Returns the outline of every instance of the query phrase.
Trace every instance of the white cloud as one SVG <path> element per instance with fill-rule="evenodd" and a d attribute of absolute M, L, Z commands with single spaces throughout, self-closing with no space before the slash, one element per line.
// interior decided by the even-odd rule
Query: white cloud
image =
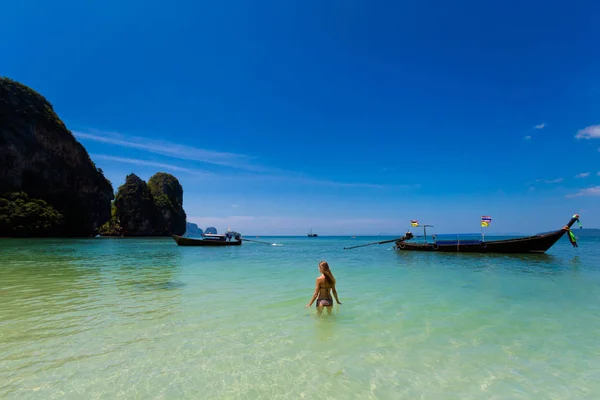
<path fill-rule="evenodd" d="M 590 173 L 588 172 L 584 172 L 586 173 L 580 173 L 575 176 L 575 178 L 585 178 L 590 176 Z"/>
<path fill-rule="evenodd" d="M 525 140 L 529 141 L 530 139 L 531 141 L 532 137 L 528 135 L 529 136 L 525 136 L 524 139 Z"/>
<path fill-rule="evenodd" d="M 598 171 L 597 174 L 597 176 L 600 176 L 600 171 Z"/>
<path fill-rule="evenodd" d="M 138 137 L 126 137 L 119 134 L 103 132 L 97 134 L 80 132 L 73 132 L 74 136 L 79 139 L 84 139 L 118 146 L 138 149 L 165 156 L 175 158 L 195 161 L 222 166 L 250 170 L 263 169 L 260 167 L 249 164 L 250 156 L 239 154 L 215 151 L 197 148 L 190 146 L 177 144 Z"/>
<path fill-rule="evenodd" d="M 545 128 L 545 123 L 540 123 L 542 124 L 535 125 L 534 128 L 539 130 Z"/>
<path fill-rule="evenodd" d="M 575 138 L 580 139 L 596 139 L 600 138 L 600 125 L 592 125 L 578 131 L 578 132 L 575 136 Z"/>
<path fill-rule="evenodd" d="M 567 195 L 567 197 L 571 197 L 592 196 L 600 196 L 600 186 L 594 186 L 596 187 L 585 188 L 587 189 L 582 189 L 578 192 L 574 194 Z"/>
<path fill-rule="evenodd" d="M 237 204 L 232 204 L 231 207 L 233 208 L 237 208 L 240 206 Z"/>
<path fill-rule="evenodd" d="M 181 172 L 187 172 L 195 174 L 204 175 L 210 175 L 209 173 L 199 170 L 180 167 L 169 164 L 155 162 L 137 159 L 120 157 L 113 156 L 100 154 L 91 154 L 90 157 L 94 160 L 104 160 L 143 166 L 150 166 L 159 168 L 163 168 L 169 170 Z"/>

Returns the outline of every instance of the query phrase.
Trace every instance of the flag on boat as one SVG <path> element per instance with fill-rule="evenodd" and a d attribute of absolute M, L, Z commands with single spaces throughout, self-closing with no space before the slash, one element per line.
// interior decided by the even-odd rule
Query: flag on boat
<path fill-rule="evenodd" d="M 489 225 L 491 222 L 491 217 L 489 216 L 482 216 L 481 219 L 481 226 L 484 227 L 489 227 Z"/>
<path fill-rule="evenodd" d="M 418 227 L 419 225 L 418 220 L 411 220 L 411 226 L 414 227 Z"/>

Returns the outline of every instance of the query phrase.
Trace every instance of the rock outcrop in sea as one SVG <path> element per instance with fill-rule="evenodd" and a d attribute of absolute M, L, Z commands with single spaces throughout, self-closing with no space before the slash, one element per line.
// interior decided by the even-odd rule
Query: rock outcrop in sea
<path fill-rule="evenodd" d="M 113 206 L 112 216 L 109 222 L 102 227 L 101 234 L 105 236 L 167 236 L 172 233 L 178 235 L 184 235 L 186 228 L 186 215 L 183 209 L 183 189 L 176 177 L 170 174 L 159 172 L 151 177 L 147 183 L 134 174 L 128 175 L 124 184 L 119 187 Z"/>
<path fill-rule="evenodd" d="M 217 234 L 217 229 L 214 227 L 207 227 L 204 232 L 206 234 Z"/>
<path fill-rule="evenodd" d="M 186 230 L 185 235 L 188 236 L 201 236 L 203 233 L 203 229 L 199 228 L 197 224 L 189 222 L 187 222 L 186 225 Z"/>
<path fill-rule="evenodd" d="M 148 186 L 153 197 L 154 203 L 159 214 L 159 218 L 163 225 L 162 228 L 177 235 L 183 235 L 186 230 L 186 214 L 183 208 L 183 189 L 177 178 L 170 174 L 162 172 L 158 172 L 149 179 Z"/>
<path fill-rule="evenodd" d="M 52 105 L 41 95 L 27 86 L 7 78 L 0 77 L 0 199 L 0 236 L 70 236 L 77 237 L 94 235 L 99 227 L 109 219 L 113 194 L 112 185 L 91 160 L 86 150 L 74 137 L 55 112 Z"/>
<path fill-rule="evenodd" d="M 135 174 L 131 174 L 127 176 L 124 184 L 120 186 L 116 195 L 114 204 L 116 209 L 116 217 L 122 230 L 122 236 L 156 236 L 162 234 L 158 212 L 154 204 L 153 198 L 147 184 Z"/>

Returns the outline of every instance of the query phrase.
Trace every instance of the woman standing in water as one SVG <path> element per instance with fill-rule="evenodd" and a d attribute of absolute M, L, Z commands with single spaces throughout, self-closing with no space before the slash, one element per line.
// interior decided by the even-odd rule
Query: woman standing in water
<path fill-rule="evenodd" d="M 310 301 L 307 305 L 307 307 L 311 307 L 316 298 L 316 306 L 318 311 L 321 312 L 323 307 L 327 307 L 328 312 L 331 312 L 334 303 L 331 294 L 332 292 L 337 303 L 340 304 L 335 286 L 336 281 L 326 261 L 321 261 L 319 264 L 319 270 L 321 274 L 316 280 L 316 287 L 313 295 Z"/>

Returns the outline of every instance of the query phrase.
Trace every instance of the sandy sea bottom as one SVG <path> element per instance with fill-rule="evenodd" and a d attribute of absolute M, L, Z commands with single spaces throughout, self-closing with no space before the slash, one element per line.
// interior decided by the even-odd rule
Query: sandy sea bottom
<path fill-rule="evenodd" d="M 261 238 L 283 246 L 248 243 L 236 248 L 180 248 L 170 239 L 0 240 L 0 399 L 104 399 L 257 398 L 498 399 L 594 399 L 600 392 L 600 239 L 580 239 L 580 248 L 572 249 L 565 237 L 544 256 L 517 256 L 398 253 L 386 245 L 343 251 L 343 247 L 373 239 L 371 238 Z M 314 288 L 318 261 L 329 260 L 343 305 L 335 307 L 332 314 L 318 317 L 314 308 L 305 308 Z"/>

